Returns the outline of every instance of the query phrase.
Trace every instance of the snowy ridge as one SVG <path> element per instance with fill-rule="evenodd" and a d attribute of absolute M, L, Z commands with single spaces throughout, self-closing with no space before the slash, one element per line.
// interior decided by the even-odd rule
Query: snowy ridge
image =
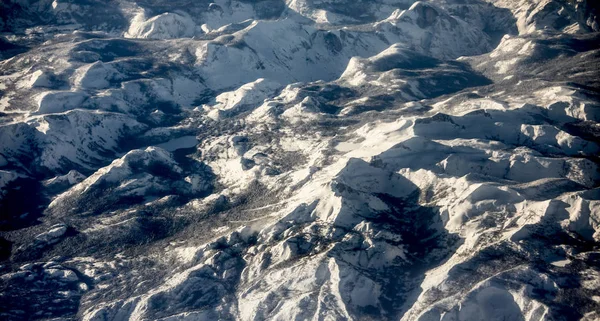
<path fill-rule="evenodd" d="M 185 14 L 171 13 L 165 13 L 145 20 L 145 14 L 141 13 L 134 17 L 130 26 L 124 37 L 129 38 L 154 39 L 171 39 L 176 38 L 191 37 L 195 35 L 196 29 L 195 23 L 190 17 Z"/>

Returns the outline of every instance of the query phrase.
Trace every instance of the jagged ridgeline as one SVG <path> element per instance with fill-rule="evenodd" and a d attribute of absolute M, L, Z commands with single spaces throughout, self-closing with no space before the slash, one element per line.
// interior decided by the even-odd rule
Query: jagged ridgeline
<path fill-rule="evenodd" d="M 597 1 L 573 0 L 261 0 L 162 0 L 5 0 L 0 3 L 0 320 L 166 320 L 400 320 L 405 321 L 600 320 L 600 21 Z"/>

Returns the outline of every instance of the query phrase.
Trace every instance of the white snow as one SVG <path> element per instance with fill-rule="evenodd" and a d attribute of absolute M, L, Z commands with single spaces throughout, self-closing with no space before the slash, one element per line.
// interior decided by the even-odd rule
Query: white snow
<path fill-rule="evenodd" d="M 191 37 L 195 35 L 196 31 L 196 25 L 189 15 L 182 13 L 173 13 L 169 12 L 146 19 L 145 15 L 142 11 L 132 19 L 129 29 L 125 34 L 125 38 L 158 39 L 169 39 Z"/>
<path fill-rule="evenodd" d="M 7 117 L 0 127 L 0 191 L 25 173 L 52 177 L 41 182 L 52 200 L 32 240 L 39 247 L 60 242 L 71 228 L 93 241 L 115 242 L 121 234 L 136 233 L 145 222 L 185 223 L 189 230 L 168 229 L 168 241 L 143 244 L 149 251 L 128 258 L 128 250 L 107 258 L 72 258 L 68 264 L 94 279 L 94 290 L 80 302 L 89 310 L 76 312 L 83 320 L 267 320 L 343 320 L 397 316 L 402 320 L 541 320 L 552 317 L 553 301 L 572 276 L 582 285 L 569 291 L 577 300 L 598 288 L 598 272 L 586 266 L 589 245 L 600 240 L 598 182 L 597 101 L 582 88 L 563 81 L 538 80 L 526 67 L 554 42 L 568 48 L 554 33 L 583 32 L 587 26 L 570 6 L 546 0 L 492 0 L 487 2 L 386 0 L 362 1 L 217 1 L 179 6 L 164 2 L 155 10 L 143 3 L 119 2 L 119 9 L 130 22 L 127 30 L 64 33 L 38 27 L 27 29 L 33 42 L 36 30 L 46 31 L 49 37 L 28 52 L 3 61 L 0 106 Z M 154 272 L 138 260 L 154 260 L 166 273 L 164 280 L 145 280 L 128 298 L 113 290 L 121 282 L 134 283 Z M 73 271 L 50 262 L 43 269 L 47 279 L 87 291 Z M 56 0 L 51 4 L 58 20 L 70 18 L 71 4 Z M 485 30 L 519 34 L 504 36 L 497 47 Z M 38 264 L 1 278 L 26 277 Z M 169 153 L 196 149 L 185 162 Z M 593 74 L 586 66 L 578 66 L 576 81 Z M 454 91 L 452 86 L 473 75 L 479 77 Z M 130 208 L 120 201 L 129 197 L 142 200 Z M 53 225 L 65 214 L 69 224 Z M 111 209 L 95 208 L 91 198 Z M 74 297 L 71 291 L 56 290 L 57 294 Z M 595 62 L 593 54 L 577 56 Z"/>

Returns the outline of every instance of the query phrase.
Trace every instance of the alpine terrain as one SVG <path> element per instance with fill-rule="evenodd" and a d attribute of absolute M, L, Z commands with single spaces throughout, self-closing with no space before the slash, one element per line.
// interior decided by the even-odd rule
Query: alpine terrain
<path fill-rule="evenodd" d="M 0 5 L 0 319 L 114 321 L 305 320 L 484 321 L 600 320 L 600 4 L 595 0 L 1 0 Z"/>

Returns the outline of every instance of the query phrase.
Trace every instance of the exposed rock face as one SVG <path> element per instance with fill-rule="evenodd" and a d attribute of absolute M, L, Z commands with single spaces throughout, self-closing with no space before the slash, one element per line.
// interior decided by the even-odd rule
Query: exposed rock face
<path fill-rule="evenodd" d="M 593 1 L 539 0 L 441 0 L 429 1 L 395 0 L 127 1 L 4 1 L 0 7 L 0 319 L 165 320 L 461 320 L 600 320 L 600 111 L 600 33 L 597 7 Z"/>

